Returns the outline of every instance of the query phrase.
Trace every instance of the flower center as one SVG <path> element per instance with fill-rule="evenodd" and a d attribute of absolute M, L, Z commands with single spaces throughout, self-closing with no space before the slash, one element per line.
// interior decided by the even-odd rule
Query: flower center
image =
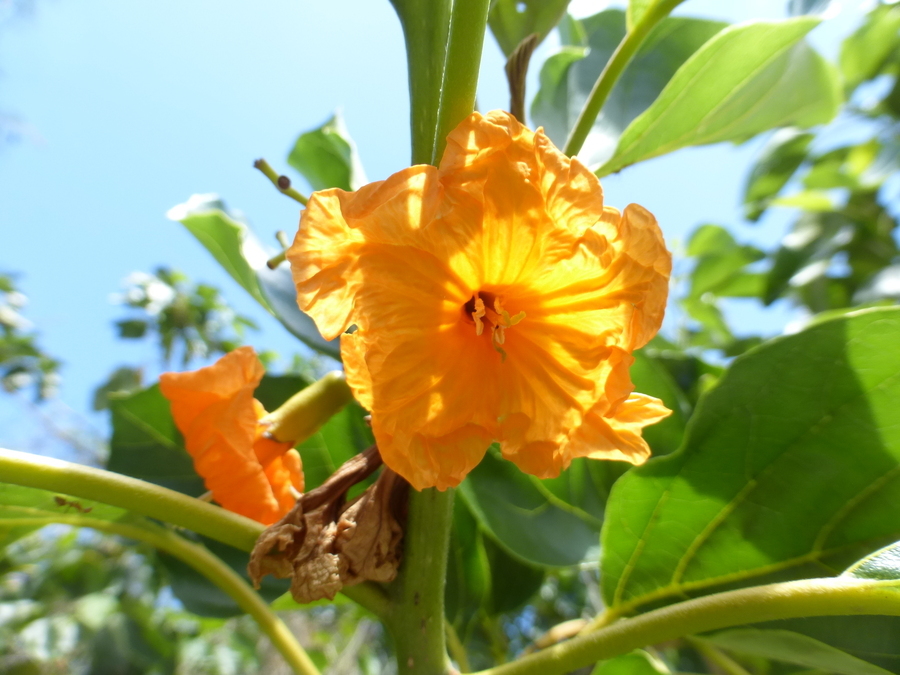
<path fill-rule="evenodd" d="M 483 291 L 476 291 L 470 300 L 465 303 L 463 311 L 467 319 L 471 317 L 477 336 L 481 336 L 484 332 L 485 324 L 489 325 L 492 345 L 501 355 L 505 361 L 506 353 L 500 346 L 505 343 L 505 331 L 522 321 L 525 317 L 524 310 L 513 316 L 502 307 L 502 298 L 494 293 Z"/>

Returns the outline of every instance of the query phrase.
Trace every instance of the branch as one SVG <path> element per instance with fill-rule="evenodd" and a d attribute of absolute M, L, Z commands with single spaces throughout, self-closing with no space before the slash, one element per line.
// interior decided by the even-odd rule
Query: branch
<path fill-rule="evenodd" d="M 815 616 L 858 615 L 883 615 L 900 616 L 900 581 L 876 581 L 837 577 L 772 584 L 710 595 L 676 604 L 621 621 L 508 664 L 481 671 L 476 675 L 562 675 L 597 662 L 627 653 L 634 649 L 686 636 L 729 627 L 773 620 Z"/>

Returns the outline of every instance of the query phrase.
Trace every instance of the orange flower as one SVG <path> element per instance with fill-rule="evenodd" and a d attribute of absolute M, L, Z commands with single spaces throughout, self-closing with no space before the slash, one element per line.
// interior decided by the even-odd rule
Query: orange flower
<path fill-rule="evenodd" d="M 293 448 L 294 442 L 280 442 L 265 436 L 266 427 L 259 422 L 267 413 L 253 395 L 265 372 L 252 347 L 241 347 L 225 355 L 214 364 L 192 372 L 161 374 L 160 390 L 170 402 L 175 423 L 184 436 L 186 448 L 193 459 L 195 468 L 216 501 L 225 508 L 267 525 L 273 523 L 289 511 L 296 501 L 291 489 L 303 492 L 303 476 L 299 454 Z"/>
<path fill-rule="evenodd" d="M 342 334 L 342 354 L 348 382 L 358 400 L 372 412 L 373 431 L 385 463 L 418 488 L 455 486 L 480 461 L 491 442 L 498 439 L 503 455 L 527 472 L 540 477 L 554 477 L 576 457 L 622 459 L 639 465 L 651 454 L 639 430 L 669 414 L 660 401 L 634 393 L 628 372 L 633 350 L 642 346 L 659 330 L 666 303 L 671 260 L 654 217 L 640 206 L 630 205 L 621 213 L 604 205 L 599 180 L 580 163 L 561 154 L 541 131 L 531 132 L 506 113 L 493 111 L 485 117 L 475 112 L 450 134 L 440 167 L 414 166 L 353 193 L 330 189 L 313 195 L 302 217 L 300 229 L 289 252 L 300 307 L 311 315 L 326 339 Z"/>

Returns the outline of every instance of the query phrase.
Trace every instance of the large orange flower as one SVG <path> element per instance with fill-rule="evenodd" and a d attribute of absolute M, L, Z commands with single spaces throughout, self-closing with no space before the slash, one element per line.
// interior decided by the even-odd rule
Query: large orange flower
<path fill-rule="evenodd" d="M 193 459 L 195 468 L 218 503 L 227 509 L 268 525 L 276 521 L 289 511 L 296 501 L 292 489 L 302 492 L 304 486 L 300 458 L 292 442 L 280 442 L 265 436 L 266 427 L 259 422 L 267 413 L 252 394 L 266 372 L 251 347 L 242 347 L 225 355 L 213 365 L 190 372 L 161 374 L 160 390 L 170 402 L 175 423 L 184 436 L 186 449 Z"/>
<path fill-rule="evenodd" d="M 633 350 L 642 346 L 659 330 L 665 308 L 671 260 L 654 217 L 640 206 L 630 205 L 621 213 L 604 205 L 599 180 L 581 164 L 562 155 L 542 132 L 532 133 L 505 112 L 474 113 L 450 134 L 440 167 L 413 166 L 352 193 L 331 189 L 312 195 L 289 253 L 300 307 L 311 315 L 326 339 L 342 335 L 342 354 L 347 377 L 357 399 L 372 412 L 373 431 L 385 463 L 418 488 L 455 486 L 478 463 L 493 440 L 499 441 L 503 455 L 539 478 L 555 476 L 577 456 L 644 462 L 650 452 L 640 435 L 641 428 L 670 414 L 660 401 L 634 393 L 628 372 Z"/>

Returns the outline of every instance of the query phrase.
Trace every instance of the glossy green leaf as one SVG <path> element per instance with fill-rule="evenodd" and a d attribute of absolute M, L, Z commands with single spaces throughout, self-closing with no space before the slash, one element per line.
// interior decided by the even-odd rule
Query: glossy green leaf
<path fill-rule="evenodd" d="M 181 436 L 172 419 L 169 402 L 160 393 L 158 385 L 153 386 L 131 395 L 113 400 L 110 404 L 112 431 L 107 469 L 152 483 L 196 497 L 206 492 L 202 479 L 194 471 L 192 460 L 185 450 Z"/>
<path fill-rule="evenodd" d="M 492 449 L 459 487 L 459 491 L 481 526 L 511 554 L 530 564 L 551 567 L 561 567 L 577 564 L 596 552 L 600 522 L 590 514 L 559 499 L 545 485 L 520 471 L 512 462 L 502 459 Z"/>
<path fill-rule="evenodd" d="M 785 630 L 765 630 L 754 628 L 746 628 L 724 631 L 703 639 L 717 647 L 739 654 L 764 658 L 821 670 L 838 675 L 889 675 L 889 671 L 807 636 Z"/>
<path fill-rule="evenodd" d="M 894 674 L 900 674 L 900 617 L 886 616 L 839 616 L 835 617 L 813 617 L 772 622 L 756 625 L 757 628 L 768 630 L 786 630 L 807 636 L 857 658 L 885 669 Z"/>
<path fill-rule="evenodd" d="M 670 675 L 671 671 L 661 662 L 643 650 L 636 651 L 597 664 L 590 675 Z"/>
<path fill-rule="evenodd" d="M 851 92 L 860 84 L 878 75 L 889 56 L 897 49 L 900 26 L 900 6 L 888 4 L 881 4 L 868 14 L 863 24 L 842 43 L 839 61 L 847 92 Z"/>
<path fill-rule="evenodd" d="M 602 539 L 602 590 L 607 604 L 621 611 L 727 588 L 838 572 L 850 562 L 900 536 L 900 433 L 896 413 L 900 392 L 900 308 L 864 310 L 816 325 L 800 333 L 776 339 L 736 359 L 716 387 L 706 393 L 695 411 L 682 449 L 631 471 L 615 484 L 608 504 Z"/>
<path fill-rule="evenodd" d="M 445 611 L 447 619 L 458 631 L 462 630 L 464 635 L 469 621 L 487 602 L 491 588 L 491 571 L 480 528 L 476 520 L 462 500 L 456 500 L 454 506 L 454 514 L 448 559 L 447 582 L 445 589 Z"/>
<path fill-rule="evenodd" d="M 289 165 L 301 173 L 315 191 L 330 188 L 338 188 L 348 191 L 356 190 L 368 182 L 365 175 L 355 144 L 350 137 L 340 112 L 336 112 L 322 126 L 302 134 L 298 137 L 287 159 Z"/>
<path fill-rule="evenodd" d="M 776 132 L 763 149 L 759 158 L 752 168 L 745 187 L 743 200 L 746 219 L 756 223 L 772 201 L 780 192 L 806 158 L 809 145 L 813 137 L 811 133 L 803 133 L 793 127 Z"/>
<path fill-rule="evenodd" d="M 628 125 L 651 105 L 681 65 L 708 40 L 727 25 L 720 22 L 670 16 L 653 29 L 614 87 L 579 156 L 589 164 L 596 165 L 610 158 L 622 133 Z M 626 15 L 622 10 L 607 10 L 581 20 L 567 19 L 562 34 L 564 44 L 560 52 L 549 57 L 542 68 L 540 79 L 541 86 L 532 104 L 531 113 L 536 125 L 543 126 L 547 134 L 558 146 L 562 147 L 600 73 L 626 32 Z"/>
<path fill-rule="evenodd" d="M 596 173 L 601 176 L 620 170 L 629 165 L 685 147 L 727 141 L 742 141 L 768 129 L 792 125 L 803 128 L 826 122 L 833 118 L 842 102 L 836 70 L 801 39 L 820 21 L 808 16 L 777 22 L 756 22 L 729 27 L 708 41 L 681 66 L 649 109 L 631 123 L 622 135 L 614 154 Z"/>
<path fill-rule="evenodd" d="M 505 55 L 509 57 L 522 40 L 532 34 L 538 34 L 540 43 L 559 22 L 565 13 L 569 0 L 492 0 L 488 21 L 492 32 Z"/>
<path fill-rule="evenodd" d="M 299 310 L 296 301 L 296 292 L 288 264 L 283 264 L 273 270 L 267 267 L 266 262 L 275 253 L 264 247 L 247 225 L 227 210 L 222 200 L 213 194 L 195 194 L 185 203 L 172 208 L 167 214 L 170 219 L 181 222 L 243 288 L 292 333 L 310 347 L 335 358 L 340 358 L 338 341 L 324 341 L 310 317 Z"/>

